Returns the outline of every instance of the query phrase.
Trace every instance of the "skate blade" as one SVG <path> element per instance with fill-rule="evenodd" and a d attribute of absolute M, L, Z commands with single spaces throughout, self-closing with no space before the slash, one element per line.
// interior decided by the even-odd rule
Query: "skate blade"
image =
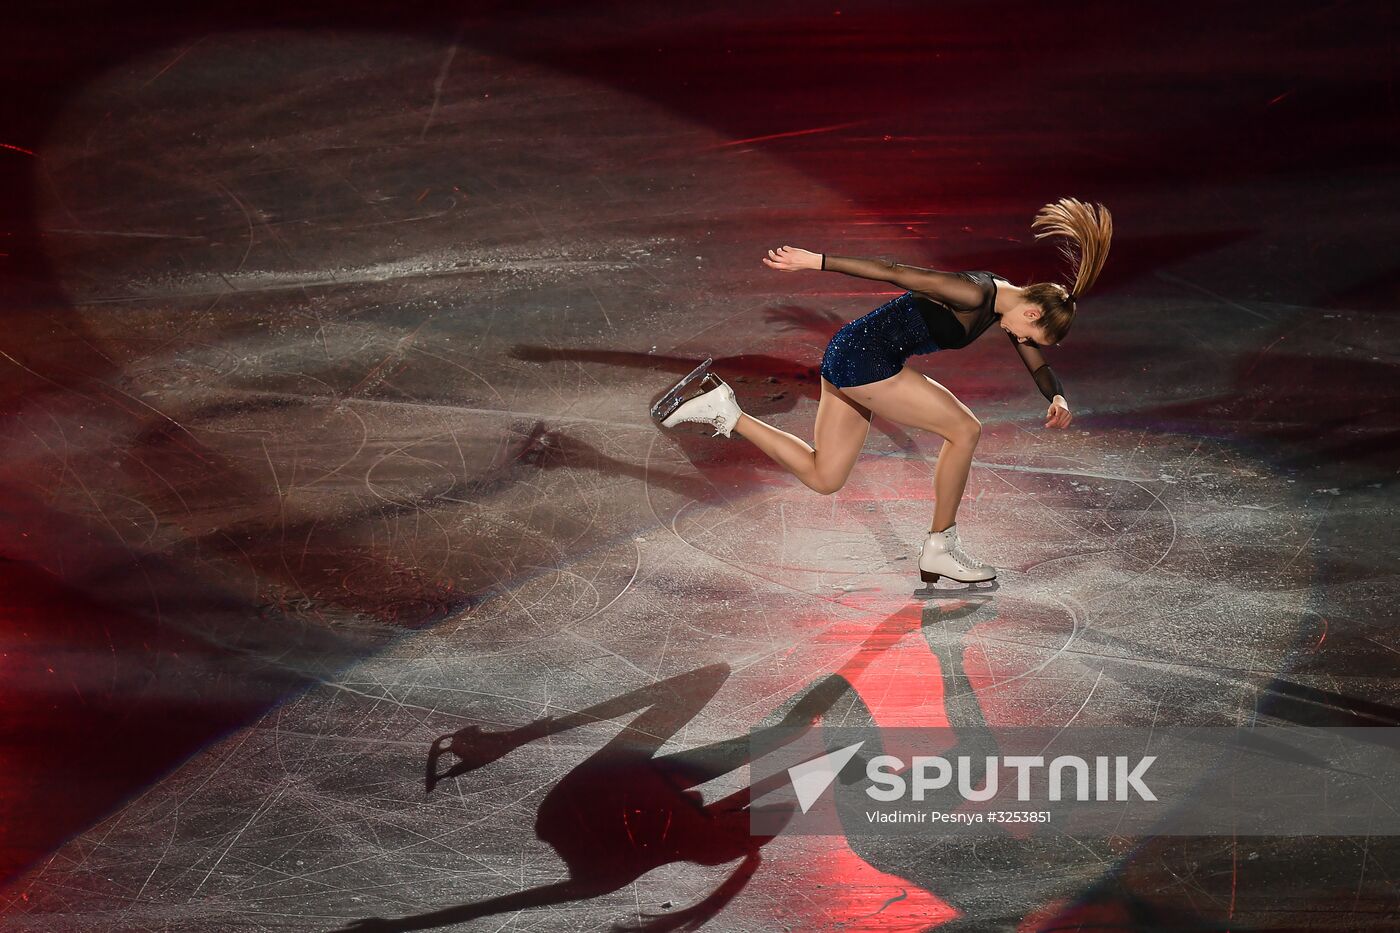
<path fill-rule="evenodd" d="M 685 393 L 695 382 L 713 377 L 709 370 L 713 362 L 712 358 L 706 358 L 702 363 L 665 393 L 651 408 L 651 416 L 659 421 L 663 421 L 675 412 L 685 400 Z"/>
<path fill-rule="evenodd" d="M 999 582 L 995 578 L 989 581 L 962 583 L 950 580 L 946 580 L 941 583 L 927 582 L 913 593 L 914 598 L 925 599 L 965 599 L 991 596 L 999 590 Z"/>

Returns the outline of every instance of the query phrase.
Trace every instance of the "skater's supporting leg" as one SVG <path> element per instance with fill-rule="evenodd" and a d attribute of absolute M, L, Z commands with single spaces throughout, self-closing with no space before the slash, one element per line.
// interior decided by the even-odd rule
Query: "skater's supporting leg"
<path fill-rule="evenodd" d="M 856 403 L 833 385 L 822 378 L 821 393 L 814 430 L 814 447 L 793 435 L 744 414 L 739 417 L 735 431 L 752 442 L 811 489 L 823 494 L 833 493 L 844 485 L 867 437 L 871 415 L 869 410 Z"/>
<path fill-rule="evenodd" d="M 957 510 L 965 491 L 975 448 L 980 432 L 980 424 L 975 419 L 956 440 L 946 439 L 940 450 L 934 473 L 935 507 L 930 532 L 944 531 L 955 523 Z"/>
<path fill-rule="evenodd" d="M 957 510 L 964 491 L 976 445 L 980 437 L 981 425 L 971 411 L 943 386 L 906 366 L 895 376 L 873 383 L 848 388 L 843 391 L 872 412 L 899 424 L 936 433 L 945 439 L 935 470 L 934 480 L 936 503 L 930 531 L 944 531 L 955 523 Z"/>

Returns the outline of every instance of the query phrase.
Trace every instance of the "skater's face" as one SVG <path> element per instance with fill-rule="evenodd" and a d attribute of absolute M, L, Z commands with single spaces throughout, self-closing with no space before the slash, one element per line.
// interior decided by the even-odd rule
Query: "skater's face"
<path fill-rule="evenodd" d="M 1001 328 L 1013 337 L 1017 343 L 1039 346 L 1048 346 L 1053 344 L 1038 323 L 1042 313 L 1038 306 L 1032 303 L 1026 303 L 1001 316 L 1000 323 Z"/>

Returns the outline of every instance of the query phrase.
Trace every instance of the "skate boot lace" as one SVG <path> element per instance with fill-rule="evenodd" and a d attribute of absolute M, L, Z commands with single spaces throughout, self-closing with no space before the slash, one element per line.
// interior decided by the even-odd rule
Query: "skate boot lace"
<path fill-rule="evenodd" d="M 679 421 L 710 425 L 715 431 L 715 436 L 722 435 L 726 420 L 723 412 L 718 411 L 708 416 L 704 416 L 698 413 L 680 414 Z M 722 392 L 724 387 L 720 386 L 687 399 L 682 406 L 699 401 L 711 392 Z M 721 399 L 726 398 L 722 394 Z"/>
<path fill-rule="evenodd" d="M 959 566 L 968 570 L 980 570 L 985 569 L 986 565 L 970 555 L 959 544 L 950 549 L 948 552 Z"/>
<path fill-rule="evenodd" d="M 726 420 L 724 413 L 717 412 L 708 419 L 694 419 L 710 425 L 715 431 L 714 436 L 721 436 Z M 732 390 L 728 392 L 723 391 L 729 386 L 722 384 L 695 397 L 700 398 L 712 392 L 720 392 L 721 405 L 726 401 L 731 401 L 733 397 Z"/>

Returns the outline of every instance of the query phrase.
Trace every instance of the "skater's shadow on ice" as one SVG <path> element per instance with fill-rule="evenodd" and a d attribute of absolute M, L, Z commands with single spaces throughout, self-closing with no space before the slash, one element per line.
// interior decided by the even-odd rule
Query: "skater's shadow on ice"
<path fill-rule="evenodd" d="M 758 415 L 792 411 L 801 397 L 819 398 L 818 368 L 765 354 L 741 354 L 714 359 L 713 368 L 716 374 L 732 385 L 744 409 Z M 704 359 L 695 357 L 593 349 L 567 349 L 517 344 L 509 352 L 514 359 L 530 362 L 587 362 L 667 373 L 683 376 L 695 369 Z"/>
<path fill-rule="evenodd" d="M 714 664 L 651 684 L 577 712 L 543 718 L 510 731 L 489 731 L 471 725 L 436 740 L 428 751 L 425 780 L 429 794 L 443 781 L 483 768 L 523 746 L 569 730 L 632 715 L 618 735 L 557 782 L 542 799 L 534 827 L 537 837 L 551 846 L 568 867 L 565 880 L 470 903 L 396 919 L 364 918 L 341 928 L 341 933 L 431 929 L 498 914 L 595 898 L 620 890 L 660 866 L 681 863 L 715 866 L 738 861 L 728 878 L 696 904 L 663 914 L 643 915 L 636 923 L 618 924 L 612 929 L 662 933 L 695 930 L 719 914 L 746 885 L 761 864 L 761 849 L 773 836 L 752 834 L 750 821 L 755 811 L 771 814 L 772 825 L 784 826 L 793 809 L 790 801 L 759 805 L 754 802 L 789 785 L 785 771 L 707 804 L 696 788 L 750 764 L 755 745 L 771 749 L 790 743 L 815 727 L 844 697 L 859 702 L 858 685 L 871 663 L 918 631 L 977 614 L 978 607 L 952 603 L 943 607 L 903 608 L 866 633 L 846 663 L 802 692 L 782 715 L 776 711 L 754 732 L 659 757 L 656 752 L 706 708 L 731 676 L 727 664 Z"/>
<path fill-rule="evenodd" d="M 799 398 L 820 399 L 819 368 L 765 354 L 740 354 L 732 356 L 714 358 L 712 370 L 732 386 L 742 409 L 747 413 L 759 418 L 794 410 Z M 561 362 L 587 362 L 674 374 L 679 378 L 693 371 L 704 359 L 695 357 L 593 349 L 568 349 L 519 344 L 511 348 L 508 355 L 521 361 L 542 363 Z M 901 450 L 916 453 L 919 449 L 914 439 L 897 425 L 879 418 L 872 421 L 872 428 L 884 434 Z M 656 399 L 652 398 L 647 400 L 648 406 Z"/>
<path fill-rule="evenodd" d="M 514 462 L 542 470 L 555 469 L 592 470 L 605 477 L 628 476 L 642 481 L 649 486 L 668 489 L 689 500 L 706 502 L 718 495 L 715 486 L 703 475 L 677 473 L 648 463 L 634 463 L 611 457 L 584 441 L 558 430 L 548 430 L 543 422 L 536 422 L 527 434 Z"/>
<path fill-rule="evenodd" d="M 367 917 L 343 929 L 358 931 L 392 931 L 434 928 L 492 915 L 595 898 L 621 889 L 658 866 L 681 862 L 713 866 L 741 860 L 727 879 L 697 904 L 673 912 L 642 917 L 637 923 L 613 928 L 652 932 L 696 929 L 717 914 L 745 886 L 761 862 L 759 849 L 773 837 L 750 834 L 750 806 L 755 790 L 749 786 L 707 805 L 696 787 L 744 765 L 748 758 L 746 737 L 660 757 L 656 751 L 706 707 L 730 676 L 728 665 L 716 664 L 649 685 L 574 714 L 540 719 L 511 732 L 490 732 L 471 725 L 434 742 L 428 754 L 426 784 L 429 793 L 444 780 L 482 768 L 521 746 L 584 725 L 635 714 L 617 736 L 557 782 L 541 801 L 535 825 L 536 836 L 551 846 L 567 866 L 568 878 L 527 890 L 394 920 Z M 821 713 L 809 705 L 789 715 L 789 727 Z M 790 807 L 774 808 L 783 823 Z M 833 699 L 824 695 L 819 702 L 824 709 Z"/>
<path fill-rule="evenodd" d="M 834 311 L 819 311 L 796 305 L 784 305 L 777 308 L 768 309 L 764 314 L 765 321 L 783 330 L 805 332 L 828 340 L 848 319 Z"/>

